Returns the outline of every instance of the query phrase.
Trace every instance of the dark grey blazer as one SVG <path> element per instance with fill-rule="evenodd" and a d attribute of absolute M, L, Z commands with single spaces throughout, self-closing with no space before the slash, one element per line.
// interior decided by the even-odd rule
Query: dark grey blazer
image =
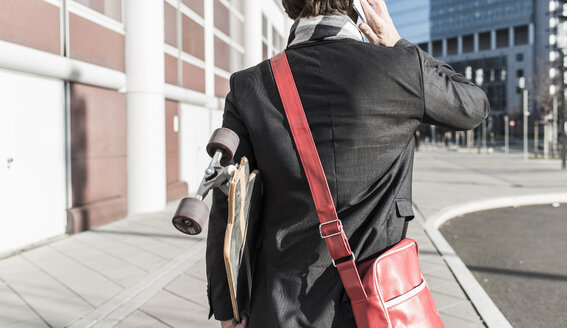
<path fill-rule="evenodd" d="M 403 238 L 407 221 L 412 219 L 411 189 L 414 148 L 414 133 L 420 123 L 425 122 L 452 129 L 470 129 L 475 127 L 487 116 L 489 109 L 487 98 L 481 90 L 451 68 L 403 39 L 392 49 L 347 39 L 300 44 L 286 49 L 290 64 L 338 213 L 358 262 L 375 256 Z M 226 100 L 223 126 L 233 130 L 241 137 L 236 159 L 246 155 L 252 167 L 261 170 L 264 186 L 261 232 L 257 246 L 257 258 L 249 323 L 250 328 L 301 327 L 354 327 L 352 311 L 337 271 L 333 266 L 325 244 L 319 235 L 319 222 L 305 176 L 289 128 L 268 61 L 234 74 L 230 81 L 231 90 Z M 207 262 L 208 293 L 212 312 L 219 321 L 233 318 L 222 255 L 222 247 L 227 217 L 227 197 L 215 191 L 208 233 Z"/>

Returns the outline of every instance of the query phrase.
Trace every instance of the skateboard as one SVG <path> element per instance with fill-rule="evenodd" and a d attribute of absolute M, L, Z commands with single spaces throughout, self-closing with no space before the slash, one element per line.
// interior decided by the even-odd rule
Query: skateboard
<path fill-rule="evenodd" d="M 225 236 L 223 253 L 235 319 L 240 323 L 240 313 L 246 308 L 251 296 L 252 276 L 254 260 L 253 256 L 255 252 L 250 252 L 249 246 L 254 250 L 257 232 L 261 194 L 261 182 L 259 171 L 255 170 L 250 174 L 247 160 L 244 156 L 229 183 L 228 206 L 228 221 Z"/>
<path fill-rule="evenodd" d="M 228 196 L 228 203 L 227 224 L 224 241 L 223 255 L 235 321 L 240 322 L 240 312 L 247 312 L 250 297 L 255 258 L 255 249 L 262 191 L 260 172 L 256 170 L 250 172 L 249 164 L 247 158 L 243 157 L 238 165 L 230 164 L 239 143 L 238 137 L 231 129 L 221 128 L 214 131 L 206 148 L 208 153 L 212 158 L 195 196 L 184 198 L 180 203 L 172 220 L 173 225 L 181 232 L 191 235 L 198 235 L 209 218 L 209 207 L 202 201 L 212 189 L 218 188 Z"/>

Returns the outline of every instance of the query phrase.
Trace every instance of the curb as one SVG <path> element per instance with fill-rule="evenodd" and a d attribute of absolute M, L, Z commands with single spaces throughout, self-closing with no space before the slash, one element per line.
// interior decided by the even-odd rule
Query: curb
<path fill-rule="evenodd" d="M 439 231 L 439 227 L 447 221 L 460 215 L 487 210 L 506 207 L 537 205 L 547 204 L 556 202 L 563 203 L 567 203 L 567 193 L 555 193 L 553 194 L 541 194 L 479 200 L 472 202 L 459 204 L 444 208 L 432 216 L 425 222 L 424 227 L 426 232 L 457 279 L 459 283 L 484 321 L 487 327 L 492 328 L 511 328 L 513 327 L 487 294 L 471 272 Z"/>

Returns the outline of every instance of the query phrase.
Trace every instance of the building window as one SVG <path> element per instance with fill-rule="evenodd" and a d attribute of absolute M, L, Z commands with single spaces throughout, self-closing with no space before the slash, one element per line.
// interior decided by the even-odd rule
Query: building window
<path fill-rule="evenodd" d="M 442 40 L 432 41 L 433 55 L 434 57 L 442 56 L 443 54 Z"/>
<path fill-rule="evenodd" d="M 494 71 L 494 81 L 500 81 L 501 77 L 502 77 L 501 74 L 501 70 L 500 68 L 496 68 Z"/>
<path fill-rule="evenodd" d="M 496 31 L 496 47 L 499 48 L 504 48 L 509 47 L 509 29 L 502 29 Z"/>
<path fill-rule="evenodd" d="M 421 43 L 417 45 L 419 46 L 418 47 L 422 50 L 426 52 L 430 51 L 428 49 L 428 43 Z"/>
<path fill-rule="evenodd" d="M 523 62 L 524 58 L 524 54 L 523 53 L 520 53 L 516 54 L 516 61 L 519 62 Z"/>
<path fill-rule="evenodd" d="M 184 15 L 182 17 L 182 51 L 202 60 L 205 60 L 204 41 L 204 28 L 196 22 Z"/>
<path fill-rule="evenodd" d="M 117 21 L 121 21 L 121 14 L 122 16 L 121 7 L 121 1 L 115 1 L 93 0 L 74 0 L 83 5 L 103 14 Z"/>
<path fill-rule="evenodd" d="M 517 78 L 525 77 L 524 76 L 524 72 L 521 68 L 520 70 L 517 70 L 516 73 Z"/>
<path fill-rule="evenodd" d="M 204 16 L 204 0 L 182 0 L 183 4 L 202 17 Z"/>
<path fill-rule="evenodd" d="M 491 32 L 482 32 L 484 33 L 479 33 L 479 50 L 490 50 L 491 48 Z"/>
<path fill-rule="evenodd" d="M 218 0 L 214 1 L 214 25 L 217 29 L 223 33 L 228 36 L 230 35 L 230 12 L 228 8 Z"/>
<path fill-rule="evenodd" d="M 522 25 L 524 26 L 519 26 L 514 28 L 514 44 L 515 46 L 528 44 L 529 40 L 528 26 L 526 25 Z"/>
<path fill-rule="evenodd" d="M 283 38 L 277 30 L 273 27 L 272 28 L 272 40 L 273 50 L 274 54 L 281 51 L 285 48 L 284 40 Z"/>
<path fill-rule="evenodd" d="M 165 2 L 164 7 L 164 42 L 174 47 L 177 47 L 177 8 L 172 6 Z"/>
<path fill-rule="evenodd" d="M 450 55 L 454 55 L 458 54 L 458 39 L 456 38 L 449 38 L 451 39 L 447 39 L 447 54 Z"/>
<path fill-rule="evenodd" d="M 268 38 L 268 22 L 266 16 L 262 15 L 262 35 L 264 38 Z"/>
<path fill-rule="evenodd" d="M 474 51 L 474 36 L 472 35 L 467 35 L 462 37 L 463 49 L 463 53 L 469 53 Z"/>

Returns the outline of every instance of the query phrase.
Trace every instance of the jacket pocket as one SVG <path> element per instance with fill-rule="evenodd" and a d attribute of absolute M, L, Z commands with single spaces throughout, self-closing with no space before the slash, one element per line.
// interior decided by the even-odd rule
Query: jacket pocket
<path fill-rule="evenodd" d="M 404 217 L 406 221 L 412 220 L 415 217 L 412 206 L 412 202 L 408 199 L 397 199 L 395 200 L 396 206 L 396 213 L 399 218 Z"/>

